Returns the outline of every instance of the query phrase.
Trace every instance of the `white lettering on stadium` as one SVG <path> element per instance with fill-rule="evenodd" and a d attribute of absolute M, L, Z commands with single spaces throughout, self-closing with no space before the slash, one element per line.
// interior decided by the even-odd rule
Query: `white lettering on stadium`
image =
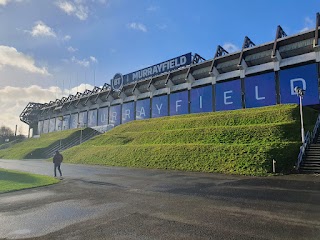
<path fill-rule="evenodd" d="M 132 73 L 132 79 L 133 81 L 138 80 L 144 78 L 150 77 L 157 74 L 161 73 L 165 71 L 169 71 L 184 65 L 187 63 L 187 59 L 186 56 L 182 56 L 179 58 L 173 59 L 159 64 L 145 69 L 140 70 L 136 72 Z"/>

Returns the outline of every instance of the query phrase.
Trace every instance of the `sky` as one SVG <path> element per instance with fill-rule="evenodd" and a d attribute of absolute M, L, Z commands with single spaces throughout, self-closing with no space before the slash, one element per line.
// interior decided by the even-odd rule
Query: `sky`
<path fill-rule="evenodd" d="M 285 32 L 290 35 L 315 28 L 316 13 L 320 11 L 320 0 L 201 0 L 59 0 L 0 0 L 0 124 L 14 129 L 18 124 L 18 133 L 27 134 L 28 126 L 19 120 L 19 115 L 29 102 L 45 103 L 87 89 L 92 90 L 94 86 L 101 86 L 105 83 L 109 83 L 115 73 L 126 74 L 164 61 L 189 52 L 197 53 L 206 59 L 212 59 L 218 44 L 230 52 L 239 51 L 246 35 L 257 45 L 274 41 L 277 26 L 281 25 Z"/>

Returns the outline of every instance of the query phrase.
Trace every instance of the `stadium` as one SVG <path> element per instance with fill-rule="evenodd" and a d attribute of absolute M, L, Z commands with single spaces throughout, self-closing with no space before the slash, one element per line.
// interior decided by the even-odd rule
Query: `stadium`
<path fill-rule="evenodd" d="M 229 53 L 219 45 L 212 60 L 205 60 L 200 55 L 188 53 L 148 68 L 124 75 L 117 73 L 110 84 L 105 83 L 103 87 L 99 87 L 45 103 L 29 103 L 20 115 L 20 120 L 29 125 L 34 135 L 86 126 L 90 127 L 103 126 L 114 126 L 134 120 L 193 113 L 230 110 L 245 108 L 252 108 L 279 104 L 298 103 L 299 99 L 294 91 L 295 85 L 307 90 L 303 100 L 303 105 L 309 105 L 319 109 L 319 64 L 320 58 L 318 32 L 319 15 L 318 13 L 316 29 L 291 36 L 287 36 L 282 27 L 278 26 L 274 41 L 256 46 L 250 38 L 245 37 L 241 51 Z"/>
<path fill-rule="evenodd" d="M 0 0 L 0 8 L 3 28 L 0 48 L 1 104 L 0 165 L 1 239 L 36 239 L 40 240 L 61 239 L 240 239 L 319 239 L 320 231 L 320 59 L 319 34 L 320 14 L 315 11 L 320 5 L 315 2 L 283 2 L 188 1 L 136 1 L 72 0 L 46 1 Z"/>
<path fill-rule="evenodd" d="M 249 37 L 245 37 L 240 51 L 229 53 L 219 45 L 216 50 L 213 59 L 207 60 L 197 54 L 187 53 L 140 70 L 128 74 L 116 73 L 110 83 L 106 83 L 101 87 L 96 86 L 92 89 L 45 103 L 29 103 L 20 115 L 20 120 L 29 125 L 29 135 L 35 136 L 70 129 L 78 129 L 89 128 L 103 133 L 116 126 L 136 120 L 151 119 L 169 116 L 183 115 L 210 112 L 220 112 L 241 109 L 252 109 L 283 104 L 297 104 L 301 101 L 303 106 L 308 106 L 319 112 L 320 107 L 319 96 L 319 64 L 320 60 L 319 29 L 320 16 L 318 12 L 315 29 L 288 36 L 281 26 L 277 27 L 274 41 L 259 45 L 255 45 Z M 297 166 L 299 167 L 306 150 L 311 142 L 316 140 L 319 121 L 311 134 L 307 136 L 302 131 L 302 141 L 304 145 L 300 149 Z M 289 170 L 288 160 L 289 155 L 287 159 L 280 157 Z M 308 124 L 313 128 L 314 123 L 310 116 Z M 290 162 L 299 154 L 293 151 Z M 297 136 L 289 140 L 284 136 L 289 142 L 298 141 Z M 301 90 L 303 96 L 299 99 L 297 88 Z M 311 171 L 320 171 L 319 167 L 316 162 L 316 168 Z M 315 154 L 312 158 L 318 158 L 319 152 Z M 276 124 L 281 123 L 281 115 Z M 245 134 L 247 130 L 240 130 Z M 286 128 L 287 134 L 291 131 Z M 255 136 L 259 133 L 251 133 Z M 297 119 L 292 119 L 297 123 Z"/>

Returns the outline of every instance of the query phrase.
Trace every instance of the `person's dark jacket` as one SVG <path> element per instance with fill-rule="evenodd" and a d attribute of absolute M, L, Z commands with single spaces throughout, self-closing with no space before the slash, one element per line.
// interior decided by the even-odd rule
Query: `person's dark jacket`
<path fill-rule="evenodd" d="M 56 153 L 53 158 L 53 163 L 57 164 L 61 164 L 62 160 L 63 162 L 63 157 L 60 153 Z"/>

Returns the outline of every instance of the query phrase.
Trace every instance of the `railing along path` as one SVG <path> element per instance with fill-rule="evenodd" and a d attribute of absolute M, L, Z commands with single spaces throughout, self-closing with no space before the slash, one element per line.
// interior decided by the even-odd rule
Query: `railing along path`
<path fill-rule="evenodd" d="M 313 130 L 310 134 L 309 130 L 306 134 L 305 139 L 305 140 L 301 147 L 300 146 L 300 151 L 298 157 L 297 163 L 296 166 L 296 170 L 298 170 L 299 169 L 304 156 L 306 151 L 309 147 L 310 143 L 312 143 L 314 140 L 317 134 L 320 124 L 320 114 L 319 114 L 315 125 Z"/>

